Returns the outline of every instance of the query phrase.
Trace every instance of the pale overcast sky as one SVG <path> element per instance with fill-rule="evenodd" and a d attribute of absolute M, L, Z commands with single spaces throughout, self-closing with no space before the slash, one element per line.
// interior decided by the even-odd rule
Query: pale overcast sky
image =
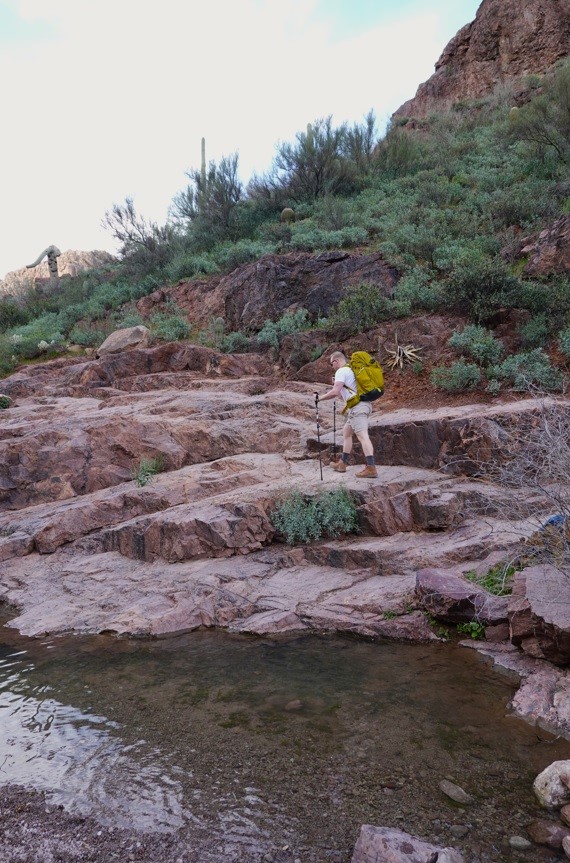
<path fill-rule="evenodd" d="M 278 141 L 291 140 L 309 121 L 332 114 L 334 123 L 361 121 L 370 108 L 376 112 L 380 132 L 393 111 L 431 75 L 443 48 L 460 27 L 474 19 L 479 3 L 472 0 L 256 0 L 0 0 L 0 104 L 2 125 L 0 171 L 0 275 L 30 263 L 51 243 L 63 250 L 117 249 L 112 237 L 100 227 L 106 209 L 130 195 L 139 213 L 164 224 L 173 195 L 186 185 L 185 170 L 199 166 L 201 137 L 205 136 L 207 161 L 238 151 L 243 181 L 270 168 Z"/>

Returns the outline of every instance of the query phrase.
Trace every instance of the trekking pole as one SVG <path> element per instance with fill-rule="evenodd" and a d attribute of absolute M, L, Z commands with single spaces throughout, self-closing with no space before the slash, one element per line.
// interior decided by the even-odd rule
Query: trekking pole
<path fill-rule="evenodd" d="M 336 399 L 333 403 L 333 461 L 336 461 Z"/>
<path fill-rule="evenodd" d="M 319 399 L 318 392 L 315 392 L 315 398 L 316 420 L 317 432 L 318 448 L 320 471 L 320 478 L 323 482 L 323 475 L 322 462 L 320 440 L 320 429 L 319 410 L 318 405 Z"/>

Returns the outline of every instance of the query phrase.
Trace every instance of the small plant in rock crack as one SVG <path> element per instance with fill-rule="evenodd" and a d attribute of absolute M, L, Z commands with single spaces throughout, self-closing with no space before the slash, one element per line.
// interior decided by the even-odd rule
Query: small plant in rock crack
<path fill-rule="evenodd" d="M 160 457 L 149 459 L 143 457 L 140 461 L 138 468 L 131 473 L 132 478 L 139 487 L 145 486 L 151 482 L 153 477 L 163 469 L 163 462 Z"/>
<path fill-rule="evenodd" d="M 448 640 L 450 638 L 450 634 L 449 629 L 438 621 L 428 611 L 424 611 L 425 616 L 428 623 L 432 628 L 435 632 L 438 637 L 444 640 Z"/>
<path fill-rule="evenodd" d="M 473 639 L 478 640 L 484 638 L 485 632 L 485 628 L 483 624 L 475 621 L 471 621 L 457 625 L 457 632 L 467 634 Z"/>
<path fill-rule="evenodd" d="M 512 580 L 517 568 L 511 563 L 498 563 L 485 574 L 479 575 L 474 571 L 467 572 L 465 576 L 468 580 L 482 587 L 490 593 L 497 596 L 504 596 L 512 594 Z"/>
<path fill-rule="evenodd" d="M 286 542 L 290 544 L 311 542 L 325 536 L 332 537 L 355 532 L 358 527 L 358 517 L 355 499 L 343 488 L 320 492 L 313 497 L 309 497 L 296 490 L 280 501 L 270 516 L 275 529 L 284 535 Z"/>

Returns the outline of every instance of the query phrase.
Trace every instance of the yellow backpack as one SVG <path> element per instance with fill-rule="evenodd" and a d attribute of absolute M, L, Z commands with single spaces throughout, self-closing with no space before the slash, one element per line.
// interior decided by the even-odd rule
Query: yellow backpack
<path fill-rule="evenodd" d="M 355 406 L 359 401 L 368 402 L 374 401 L 382 396 L 384 391 L 384 377 L 382 368 L 378 362 L 368 353 L 363 350 L 352 353 L 348 364 L 355 376 L 357 388 L 356 394 L 348 399 L 346 403 L 345 409 L 349 409 Z"/>

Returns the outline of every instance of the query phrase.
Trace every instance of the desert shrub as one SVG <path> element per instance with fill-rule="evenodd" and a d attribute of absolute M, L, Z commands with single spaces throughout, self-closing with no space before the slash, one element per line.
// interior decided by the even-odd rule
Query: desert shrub
<path fill-rule="evenodd" d="M 242 331 L 235 331 L 226 335 L 222 340 L 220 348 L 224 353 L 246 353 L 250 348 L 251 343 L 249 338 Z"/>
<path fill-rule="evenodd" d="M 221 348 L 224 338 L 225 321 L 223 317 L 211 317 L 205 330 L 200 331 L 198 339 L 200 344 L 217 349 Z"/>
<path fill-rule="evenodd" d="M 9 408 L 11 403 L 11 402 L 10 398 L 6 396 L 0 395 L 0 409 L 4 410 Z"/>
<path fill-rule="evenodd" d="M 310 325 L 308 318 L 308 310 L 301 308 L 294 312 L 286 312 L 279 320 L 275 321 L 266 320 L 262 328 L 257 335 L 257 341 L 261 344 L 265 344 L 277 350 L 284 336 L 302 331 L 308 329 Z"/>
<path fill-rule="evenodd" d="M 97 347 L 103 343 L 107 337 L 107 333 L 103 329 L 77 326 L 70 331 L 69 336 L 70 341 L 75 344 L 86 347 Z"/>
<path fill-rule="evenodd" d="M 570 326 L 564 330 L 560 332 L 558 341 L 561 350 L 566 356 L 570 357 Z"/>
<path fill-rule="evenodd" d="M 445 390 L 449 392 L 459 392 L 464 390 L 473 389 L 481 382 L 481 372 L 478 366 L 474 364 L 469 364 L 462 359 L 447 367 L 435 367 L 431 373 L 431 382 L 436 388 Z"/>
<path fill-rule="evenodd" d="M 313 497 L 307 497 L 296 489 L 278 503 L 271 515 L 272 523 L 279 532 L 283 534 L 289 544 L 300 542 L 304 543 L 324 537 L 336 537 L 340 535 L 355 532 L 358 527 L 358 515 L 355 500 L 343 487 L 334 490 L 320 492 Z"/>
<path fill-rule="evenodd" d="M 131 477 L 139 487 L 143 487 L 150 483 L 155 475 L 163 470 L 164 467 L 163 460 L 160 456 L 152 459 L 142 457 L 137 468 L 132 471 Z"/>
<path fill-rule="evenodd" d="M 225 272 L 230 272 L 237 267 L 250 262 L 258 260 L 264 256 L 275 252 L 277 247 L 274 243 L 248 239 L 243 239 L 233 243 L 228 242 L 217 245 L 211 252 L 211 256 L 218 268 Z"/>
<path fill-rule="evenodd" d="M 496 340 L 492 333 L 483 327 L 478 325 L 467 325 L 462 332 L 456 332 L 448 339 L 448 345 L 461 353 L 471 357 L 480 364 L 488 364 L 497 363 L 500 359 L 503 353 L 504 349 L 502 342 Z"/>
<path fill-rule="evenodd" d="M 157 312 L 152 315 L 149 321 L 149 328 L 153 339 L 164 341 L 178 341 L 186 339 L 189 337 L 191 330 L 188 324 L 180 314 L 173 310 L 165 312 Z"/>
<path fill-rule="evenodd" d="M 181 279 L 193 277 L 199 275 L 207 275 L 214 274 L 219 272 L 219 266 L 208 253 L 198 254 L 183 252 L 176 255 L 166 266 L 165 271 L 168 278 L 172 281 L 177 281 Z"/>
<path fill-rule="evenodd" d="M 65 347 L 65 338 L 58 328 L 58 315 L 54 313 L 47 313 L 23 326 L 14 329 L 7 335 L 12 354 L 18 359 L 33 359 L 46 352 L 57 353 Z"/>
<path fill-rule="evenodd" d="M 2 299 L 0 302 L 0 332 L 25 324 L 29 321 L 29 313 L 25 307 L 11 299 Z"/>
<path fill-rule="evenodd" d="M 449 305 L 461 314 L 465 314 L 478 323 L 484 324 L 501 308 L 507 306 L 520 306 L 521 292 L 521 284 L 517 278 L 511 275 L 502 261 L 478 255 L 468 263 L 460 264 L 453 269 L 448 278 L 446 293 Z"/>
<path fill-rule="evenodd" d="M 363 283 L 357 286 L 351 287 L 348 292 L 331 311 L 328 320 L 329 326 L 350 326 L 353 333 L 359 332 L 372 328 L 382 321 L 405 316 L 411 313 L 411 303 L 405 299 L 391 299 L 383 295 L 377 285 Z"/>
<path fill-rule="evenodd" d="M 125 329 L 146 324 L 140 314 L 132 310 L 121 313 L 114 316 L 114 324 L 117 329 Z"/>
<path fill-rule="evenodd" d="M 531 349 L 536 348 L 543 347 L 549 338 L 550 328 L 546 317 L 543 313 L 532 317 L 529 321 L 519 326 L 518 331 L 523 348 Z"/>
<path fill-rule="evenodd" d="M 435 281 L 430 270 L 419 267 L 415 267 L 399 281 L 394 293 L 394 299 L 409 303 L 412 310 L 420 310 L 435 311 L 442 303 L 442 290 L 440 285 Z"/>
<path fill-rule="evenodd" d="M 494 595 L 501 596 L 510 595 L 512 592 L 512 582 L 516 567 L 507 562 L 497 564 L 484 574 L 478 575 L 475 571 L 466 572 L 466 578 L 470 581 L 482 587 L 490 593 Z"/>
<path fill-rule="evenodd" d="M 516 391 L 524 391 L 537 388 L 544 391 L 558 391 L 562 389 L 564 381 L 562 373 L 552 365 L 549 356 L 541 349 L 537 348 L 529 352 L 518 353 L 507 357 L 501 364 L 490 367 L 487 371 L 487 376 L 492 379 L 503 380 L 509 383 L 512 389 Z"/>
<path fill-rule="evenodd" d="M 329 231 L 336 231 L 354 225 L 355 213 L 350 199 L 328 195 L 314 203 L 314 219 L 319 228 Z"/>

